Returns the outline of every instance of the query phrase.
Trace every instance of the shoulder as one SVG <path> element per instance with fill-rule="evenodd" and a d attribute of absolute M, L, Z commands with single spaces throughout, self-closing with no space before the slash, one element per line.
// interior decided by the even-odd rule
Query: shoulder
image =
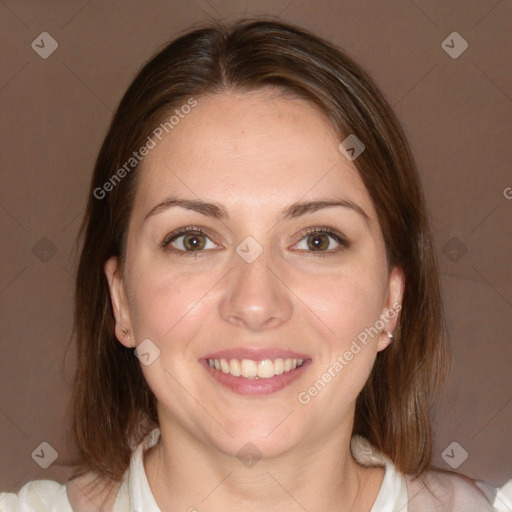
<path fill-rule="evenodd" d="M 73 512 L 67 497 L 66 490 L 66 486 L 51 480 L 36 480 L 25 483 L 21 488 L 18 493 L 10 493 L 4 492 L 0 493 L 0 510 L 3 512 L 17 512 L 22 509 L 25 512 Z"/>
<path fill-rule="evenodd" d="M 65 485 L 51 480 L 36 480 L 28 482 L 22 486 L 18 493 L 0 493 L 0 512 L 17 512 L 21 509 L 25 512 L 93 512 L 112 512 L 119 484 L 115 484 L 106 488 L 105 481 L 97 478 L 93 472 L 89 473 L 68 481 Z"/>
<path fill-rule="evenodd" d="M 405 478 L 410 498 L 408 512 L 424 512 L 428 511 L 445 512 L 493 512 L 494 493 L 492 488 L 463 475 L 452 472 L 429 470 L 417 478 L 405 474 Z"/>
<path fill-rule="evenodd" d="M 496 512 L 510 512 L 512 509 L 512 479 L 510 479 L 500 488 L 497 489 L 496 497 L 494 505 Z"/>

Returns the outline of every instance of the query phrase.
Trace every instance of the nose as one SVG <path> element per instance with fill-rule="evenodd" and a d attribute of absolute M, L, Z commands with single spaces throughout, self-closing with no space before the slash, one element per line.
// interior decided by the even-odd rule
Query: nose
<path fill-rule="evenodd" d="M 277 327 L 291 318 L 293 312 L 292 291 L 286 286 L 285 277 L 272 262 L 270 251 L 266 249 L 253 261 L 249 263 L 235 252 L 233 256 L 234 269 L 226 276 L 220 307 L 220 315 L 225 321 L 237 326 L 256 331 Z"/>

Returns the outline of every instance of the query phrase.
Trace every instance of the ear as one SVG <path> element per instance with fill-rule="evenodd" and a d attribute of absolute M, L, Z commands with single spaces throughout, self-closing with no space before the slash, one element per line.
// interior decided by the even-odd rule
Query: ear
<path fill-rule="evenodd" d="M 396 265 L 390 272 L 388 284 L 388 292 L 386 302 L 380 318 L 384 323 L 383 332 L 380 334 L 377 348 L 379 352 L 384 349 L 389 345 L 391 341 L 386 332 L 394 333 L 398 324 L 399 312 L 402 308 L 403 293 L 405 284 L 405 278 L 402 269 Z"/>
<path fill-rule="evenodd" d="M 117 339 L 124 345 L 128 347 L 135 347 L 133 332 L 127 298 L 123 278 L 120 271 L 117 257 L 112 257 L 105 263 L 104 268 L 110 291 L 110 295 L 113 312 L 116 322 L 115 331 Z"/>

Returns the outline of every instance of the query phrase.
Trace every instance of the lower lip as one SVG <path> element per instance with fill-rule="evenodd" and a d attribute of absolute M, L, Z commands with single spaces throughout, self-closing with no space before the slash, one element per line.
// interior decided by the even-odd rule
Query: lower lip
<path fill-rule="evenodd" d="M 295 369 L 270 378 L 266 378 L 250 379 L 242 377 L 236 377 L 228 373 L 228 374 L 210 367 L 207 360 L 201 360 L 199 361 L 216 381 L 238 394 L 243 395 L 256 396 L 272 394 L 288 386 L 295 380 L 301 376 L 311 361 L 309 359 L 304 361 L 303 365 Z"/>

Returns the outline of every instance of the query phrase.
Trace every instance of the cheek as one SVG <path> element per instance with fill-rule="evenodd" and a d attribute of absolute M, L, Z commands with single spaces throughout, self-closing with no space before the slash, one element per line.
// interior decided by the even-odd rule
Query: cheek
<path fill-rule="evenodd" d="M 308 293 L 308 304 L 313 312 L 315 312 L 334 336 L 344 338 L 355 335 L 364 328 L 374 324 L 381 311 L 382 301 L 376 295 L 374 286 L 356 279 L 355 276 L 337 275 L 314 280 L 318 290 Z"/>
<path fill-rule="evenodd" d="M 386 293 L 386 274 L 381 265 L 372 264 L 361 259 L 358 262 L 354 261 L 345 266 L 341 270 L 313 276 L 301 276 L 293 288 L 299 297 L 305 297 L 304 301 L 310 311 L 321 321 L 317 325 L 323 325 L 322 330 L 330 344 L 341 350 L 344 346 L 359 335 L 374 326 L 381 315 Z"/>
<path fill-rule="evenodd" d="M 320 285 L 308 298 L 308 305 L 323 322 L 316 322 L 317 330 L 316 357 L 310 375 L 303 385 L 297 398 L 299 403 L 316 411 L 322 411 L 326 426 L 338 425 L 343 421 L 348 410 L 352 407 L 370 375 L 377 354 L 376 345 L 378 338 L 378 331 L 374 327 L 382 310 L 382 303 L 376 292 L 375 280 L 363 278 L 353 273 L 332 275 L 316 282 Z"/>
<path fill-rule="evenodd" d="M 350 403 L 354 403 L 370 374 L 376 357 L 376 346 L 382 326 L 380 320 L 386 292 L 387 274 L 382 262 L 366 260 L 360 257 L 341 271 L 299 280 L 296 284 L 297 295 L 304 297 L 309 309 L 315 313 L 308 317 L 321 319 L 316 321 L 318 338 L 315 349 L 317 356 L 310 379 L 306 382 L 299 399 L 300 403 L 305 404 L 314 401 L 314 407 L 330 409 L 337 422 Z"/>
<path fill-rule="evenodd" d="M 186 342 L 192 339 L 209 307 L 209 300 L 208 293 L 215 284 L 215 279 L 204 275 L 189 275 L 182 273 L 172 272 L 165 268 L 148 267 L 140 273 L 134 273 L 130 283 L 131 298 L 130 307 L 134 329 L 137 339 L 150 338 L 160 345 L 172 339 Z"/>

